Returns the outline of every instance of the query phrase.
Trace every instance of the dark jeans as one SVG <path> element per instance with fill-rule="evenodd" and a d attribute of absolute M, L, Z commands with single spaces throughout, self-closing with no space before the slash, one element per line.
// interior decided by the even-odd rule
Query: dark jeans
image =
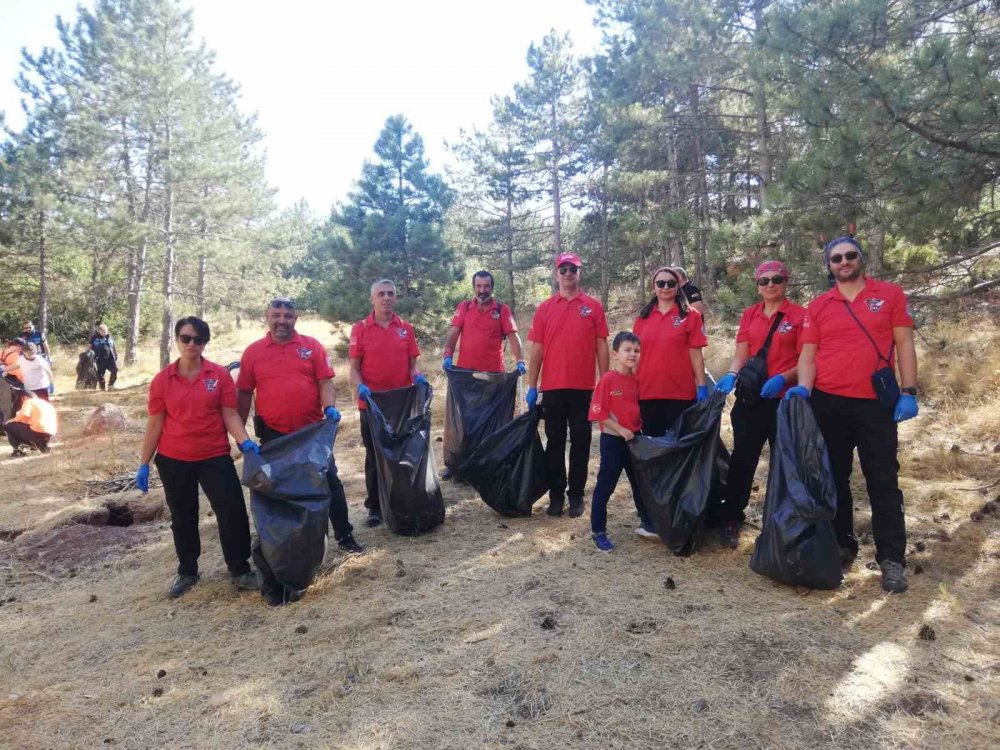
<path fill-rule="evenodd" d="M 381 515 L 381 510 L 379 498 L 379 487 L 377 471 L 377 463 L 368 409 L 359 410 L 360 415 L 362 440 L 365 450 L 365 471 L 366 497 L 364 503 L 365 508 L 372 514 Z"/>
<path fill-rule="evenodd" d="M 3 376 L 10 387 L 11 413 L 4 416 L 8 419 L 12 418 L 19 410 L 25 397 L 25 393 L 22 382 L 11 375 Z"/>
<path fill-rule="evenodd" d="M 592 500 L 591 517 L 592 533 L 606 533 L 607 519 L 607 503 L 616 486 L 623 469 L 631 486 L 634 503 L 642 522 L 652 525 L 642 504 L 637 477 L 635 473 L 626 441 L 620 436 L 602 433 L 600 437 L 600 465 Z"/>
<path fill-rule="evenodd" d="M 575 389 L 556 389 L 544 391 L 542 400 L 546 439 L 546 456 L 549 479 L 549 502 L 560 506 L 565 500 L 567 489 L 566 453 L 567 429 L 571 446 L 569 454 L 568 495 L 571 501 L 583 501 L 589 461 L 591 441 L 591 427 L 588 414 L 592 391 Z"/>
<path fill-rule="evenodd" d="M 105 390 L 105 372 L 110 372 L 110 377 L 107 386 L 112 388 L 116 382 L 117 374 L 117 363 L 113 360 L 97 360 L 96 363 L 99 386 L 101 390 Z"/>
<path fill-rule="evenodd" d="M 334 536 L 337 541 L 341 541 L 352 535 L 353 527 L 349 521 L 348 509 L 344 487 L 338 475 L 334 457 L 331 455 L 327 479 L 331 495 L 329 515 L 334 531 Z M 281 433 L 267 425 L 261 418 L 257 417 L 255 421 L 255 432 L 262 444 L 280 437 L 287 433 Z"/>
<path fill-rule="evenodd" d="M 776 414 L 780 399 L 762 399 L 754 406 L 749 406 L 737 401 L 730 413 L 734 439 L 734 446 L 726 486 L 726 496 L 721 514 L 723 523 L 742 523 L 752 487 L 754 477 L 764 443 L 769 442 L 773 452 L 776 429 Z"/>
<path fill-rule="evenodd" d="M 183 461 L 157 454 L 154 460 L 163 486 L 167 504 L 171 512 L 171 527 L 176 553 L 179 561 L 178 574 L 196 576 L 201 548 L 199 530 L 199 509 L 198 488 L 199 484 L 208 499 L 217 519 L 220 542 L 227 567 L 233 576 L 250 571 L 251 543 L 248 518 L 241 485 L 229 454 L 200 461 Z"/>
<path fill-rule="evenodd" d="M 834 526 L 840 545 L 854 551 L 859 549 L 853 523 L 853 499 L 849 483 L 853 467 L 853 453 L 856 448 L 867 487 L 872 515 L 872 532 L 876 548 L 876 561 L 887 560 L 904 563 L 906 541 L 903 496 L 898 486 L 897 427 L 892 415 L 882 410 L 877 400 L 849 398 L 813 390 L 810 402 L 817 423 L 827 446 L 837 493 L 837 509 Z"/>
<path fill-rule="evenodd" d="M 47 452 L 50 435 L 33 431 L 28 425 L 22 422 L 11 422 L 6 425 L 6 433 L 8 441 L 12 448 L 16 450 L 23 445 L 31 446 L 43 452 Z"/>
<path fill-rule="evenodd" d="M 673 425 L 676 420 L 686 409 L 695 404 L 696 400 L 654 399 L 639 400 L 642 432 L 646 436 L 659 437 L 665 434 Z"/>

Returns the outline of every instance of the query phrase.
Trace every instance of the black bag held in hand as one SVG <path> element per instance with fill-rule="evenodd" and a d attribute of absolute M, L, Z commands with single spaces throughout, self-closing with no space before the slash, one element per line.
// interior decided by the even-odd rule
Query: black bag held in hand
<path fill-rule="evenodd" d="M 767 379 L 767 357 L 773 336 L 785 313 L 779 311 L 775 315 L 767 336 L 761 349 L 749 359 L 739 373 L 735 389 L 735 394 L 738 401 L 748 407 L 756 406 L 762 399 L 760 395 L 761 390 Z"/>
<path fill-rule="evenodd" d="M 883 357 L 874 339 L 855 314 L 849 302 L 844 299 L 844 304 L 852 317 L 868 338 L 876 352 L 879 361 L 885 363 L 884 367 L 876 369 L 871 378 L 873 388 L 882 411 L 893 412 L 900 395 L 900 391 L 891 360 L 893 355 L 895 343 L 891 344 L 888 358 Z"/>

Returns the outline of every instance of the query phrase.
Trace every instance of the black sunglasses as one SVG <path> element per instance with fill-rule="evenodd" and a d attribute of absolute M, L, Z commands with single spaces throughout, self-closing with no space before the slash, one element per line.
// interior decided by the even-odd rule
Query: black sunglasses
<path fill-rule="evenodd" d="M 179 334 L 178 337 L 181 343 L 187 345 L 193 343 L 198 346 L 202 346 L 208 343 L 209 339 L 199 335 L 193 336 L 185 334 Z"/>
<path fill-rule="evenodd" d="M 294 302 L 290 299 L 286 298 L 275 298 L 270 302 L 270 307 L 275 308 L 281 308 L 283 307 L 289 310 L 294 310 L 295 308 Z"/>
<path fill-rule="evenodd" d="M 678 281 L 671 279 L 666 280 L 660 279 L 654 282 L 655 286 L 659 289 L 668 288 L 672 289 L 678 286 Z"/>
<path fill-rule="evenodd" d="M 765 287 L 770 284 L 779 285 L 784 284 L 788 279 L 782 275 L 776 275 L 772 277 L 759 277 L 756 282 L 758 286 Z"/>
<path fill-rule="evenodd" d="M 846 252 L 842 255 L 838 253 L 830 256 L 830 264 L 840 264 L 843 260 L 854 261 L 859 257 L 859 252 L 854 250 Z"/>
<path fill-rule="evenodd" d="M 570 264 L 560 266 L 558 270 L 560 275 L 573 274 L 578 273 L 579 269 L 577 266 Z"/>

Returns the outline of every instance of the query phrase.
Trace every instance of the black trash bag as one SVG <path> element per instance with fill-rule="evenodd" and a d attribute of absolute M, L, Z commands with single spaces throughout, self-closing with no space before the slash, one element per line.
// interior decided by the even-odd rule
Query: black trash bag
<path fill-rule="evenodd" d="M 464 479 L 460 466 L 484 438 L 493 434 L 513 419 L 519 373 L 483 372 L 466 369 L 450 368 L 445 371 L 448 382 L 443 446 L 444 462 L 456 478 Z"/>
<path fill-rule="evenodd" d="M 638 477 L 642 501 L 660 539 L 675 555 L 684 556 L 693 553 L 696 536 L 721 499 L 723 489 L 720 474 L 720 422 L 726 396 L 716 391 L 708 399 L 685 410 L 671 428 L 661 437 L 638 436 L 628 445 Z"/>
<path fill-rule="evenodd" d="M 429 531 L 444 522 L 445 508 L 439 484 L 430 440 L 432 388 L 423 382 L 407 387 L 372 393 L 367 400 L 372 437 L 374 445 L 379 486 L 379 502 L 383 518 L 393 532 L 404 535 L 416 535 Z"/>
<path fill-rule="evenodd" d="M 483 440 L 461 466 L 462 475 L 475 488 L 487 505 L 502 515 L 513 517 L 531 516 L 533 504 L 549 490 L 544 450 L 537 430 L 542 417 L 541 406 L 536 406 Z"/>
<path fill-rule="evenodd" d="M 836 512 L 837 498 L 827 447 L 806 399 L 794 398 L 780 403 L 777 414 L 777 437 L 771 457 L 764 507 L 762 530 L 756 541 L 750 565 L 755 572 L 786 584 L 817 589 L 835 589 L 843 580 L 839 554 L 839 546 L 832 522 Z"/>
<path fill-rule="evenodd" d="M 262 445 L 259 457 L 253 453 L 244 454 L 242 483 L 251 489 L 251 509 L 258 536 L 253 545 L 252 555 L 259 574 L 262 595 L 273 605 L 298 600 L 313 580 L 326 554 L 330 496 L 327 475 L 338 425 L 325 419 Z"/>

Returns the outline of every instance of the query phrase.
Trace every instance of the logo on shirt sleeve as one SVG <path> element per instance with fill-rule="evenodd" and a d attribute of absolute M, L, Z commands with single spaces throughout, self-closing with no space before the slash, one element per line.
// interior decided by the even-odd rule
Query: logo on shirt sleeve
<path fill-rule="evenodd" d="M 581 305 L 580 310 L 580 316 L 584 318 L 590 316 L 593 311 L 590 307 L 585 305 Z"/>
<path fill-rule="evenodd" d="M 885 300 L 877 298 L 871 298 L 864 301 L 869 310 L 873 313 L 878 313 L 881 309 L 885 303 Z"/>
<path fill-rule="evenodd" d="M 404 328 L 397 328 L 396 330 L 398 338 L 404 341 L 407 337 L 407 330 Z"/>
<path fill-rule="evenodd" d="M 802 328 L 805 329 L 810 328 L 811 324 L 810 319 L 811 318 L 807 315 L 803 317 Z"/>
<path fill-rule="evenodd" d="M 205 387 L 208 392 L 212 392 L 216 391 L 218 384 L 218 379 L 205 379 L 204 381 Z"/>
<path fill-rule="evenodd" d="M 356 346 L 357 344 L 357 337 L 355 336 L 351 336 L 349 340 L 349 345 L 352 346 Z"/>
<path fill-rule="evenodd" d="M 593 403 L 590 408 L 591 412 L 596 414 L 601 412 L 602 410 L 602 406 L 597 403 Z"/>

